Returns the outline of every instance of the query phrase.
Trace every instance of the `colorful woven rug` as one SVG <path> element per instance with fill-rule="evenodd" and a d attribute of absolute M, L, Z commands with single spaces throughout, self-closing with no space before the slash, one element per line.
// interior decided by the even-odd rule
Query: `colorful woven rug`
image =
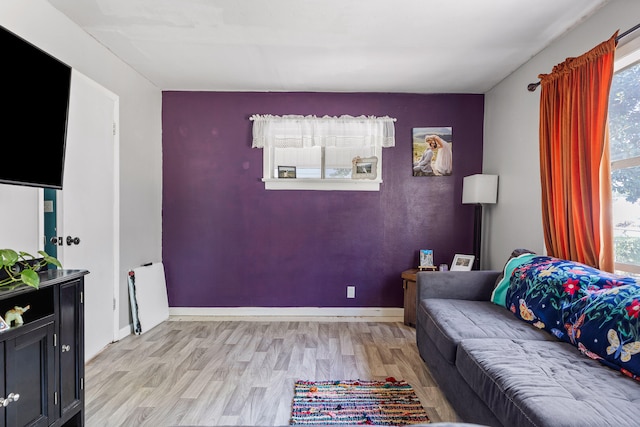
<path fill-rule="evenodd" d="M 398 426 L 421 423 L 428 423 L 429 419 L 413 389 L 409 384 L 403 381 L 397 381 L 393 378 L 389 378 L 385 381 L 365 381 L 361 380 L 347 381 L 296 381 L 292 406 L 291 425 L 340 425 L 353 424 Z"/>

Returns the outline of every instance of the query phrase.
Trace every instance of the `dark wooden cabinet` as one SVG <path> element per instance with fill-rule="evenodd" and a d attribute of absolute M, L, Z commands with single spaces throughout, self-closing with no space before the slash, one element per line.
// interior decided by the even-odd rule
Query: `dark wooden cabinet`
<path fill-rule="evenodd" d="M 23 315 L 24 324 L 0 333 L 0 362 L 4 374 L 0 379 L 0 427 L 43 426 L 84 426 L 84 320 L 83 291 L 85 270 L 54 270 L 41 273 L 41 284 L 38 290 L 22 285 L 12 289 L 0 288 L 0 315 L 4 316 L 7 310 L 17 306 L 30 308 Z"/>
<path fill-rule="evenodd" d="M 34 328 L 29 325 L 23 326 L 24 330 L 16 337 L 5 341 L 5 386 L 7 393 L 6 398 L 13 400 L 5 406 L 7 427 L 24 426 L 49 426 L 55 418 L 54 393 L 54 324 L 52 320 Z"/>
<path fill-rule="evenodd" d="M 84 349 L 83 340 L 84 334 L 78 331 L 84 331 L 83 300 L 83 285 L 79 279 L 59 285 L 59 376 L 59 397 L 60 417 L 65 424 L 73 415 L 78 414 L 82 409 L 84 398 L 84 369 Z M 66 425 L 83 425 L 83 422 L 76 420 Z"/>

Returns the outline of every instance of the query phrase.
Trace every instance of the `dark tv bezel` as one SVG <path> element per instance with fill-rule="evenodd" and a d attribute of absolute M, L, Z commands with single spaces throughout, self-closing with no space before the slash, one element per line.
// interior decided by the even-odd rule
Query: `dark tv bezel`
<path fill-rule="evenodd" d="M 66 101 L 66 110 L 64 120 L 64 131 L 62 134 L 62 138 L 60 164 L 59 176 L 55 183 L 40 182 L 27 180 L 13 180 L 0 177 L 0 184 L 5 184 L 62 190 L 64 182 L 64 172 L 66 160 L 66 150 L 68 131 L 68 126 L 70 99 L 72 72 L 72 67 L 20 36 L 0 24 L 0 31 L 4 31 L 32 48 L 41 55 L 49 58 L 62 66 L 68 70 L 68 85 Z"/>

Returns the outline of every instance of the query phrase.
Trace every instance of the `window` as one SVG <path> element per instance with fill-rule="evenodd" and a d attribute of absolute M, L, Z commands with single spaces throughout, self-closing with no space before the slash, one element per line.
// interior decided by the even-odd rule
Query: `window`
<path fill-rule="evenodd" d="M 382 148 L 395 146 L 395 136 L 394 119 L 387 117 L 358 117 L 346 116 L 336 117 L 255 115 L 250 118 L 253 122 L 253 148 L 263 148 L 263 180 L 266 189 L 349 190 L 378 191 L 382 180 Z M 374 159 L 370 164 L 376 169 L 363 174 L 355 173 L 360 160 Z"/>
<path fill-rule="evenodd" d="M 613 78 L 609 103 L 609 120 L 611 160 L 613 215 L 615 254 L 615 267 L 616 271 L 640 276 L 640 49 L 616 62 L 616 71 Z"/>

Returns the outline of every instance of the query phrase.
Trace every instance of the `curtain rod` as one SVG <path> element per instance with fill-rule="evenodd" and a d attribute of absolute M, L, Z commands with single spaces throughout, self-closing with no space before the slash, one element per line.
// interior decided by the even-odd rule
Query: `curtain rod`
<path fill-rule="evenodd" d="M 639 29 L 640 29 L 640 24 L 638 24 L 624 32 L 616 37 L 615 39 L 616 43 L 621 39 Z M 528 84 L 527 87 L 528 91 L 533 92 L 534 92 L 541 83 L 540 81 L 537 82 Z"/>

